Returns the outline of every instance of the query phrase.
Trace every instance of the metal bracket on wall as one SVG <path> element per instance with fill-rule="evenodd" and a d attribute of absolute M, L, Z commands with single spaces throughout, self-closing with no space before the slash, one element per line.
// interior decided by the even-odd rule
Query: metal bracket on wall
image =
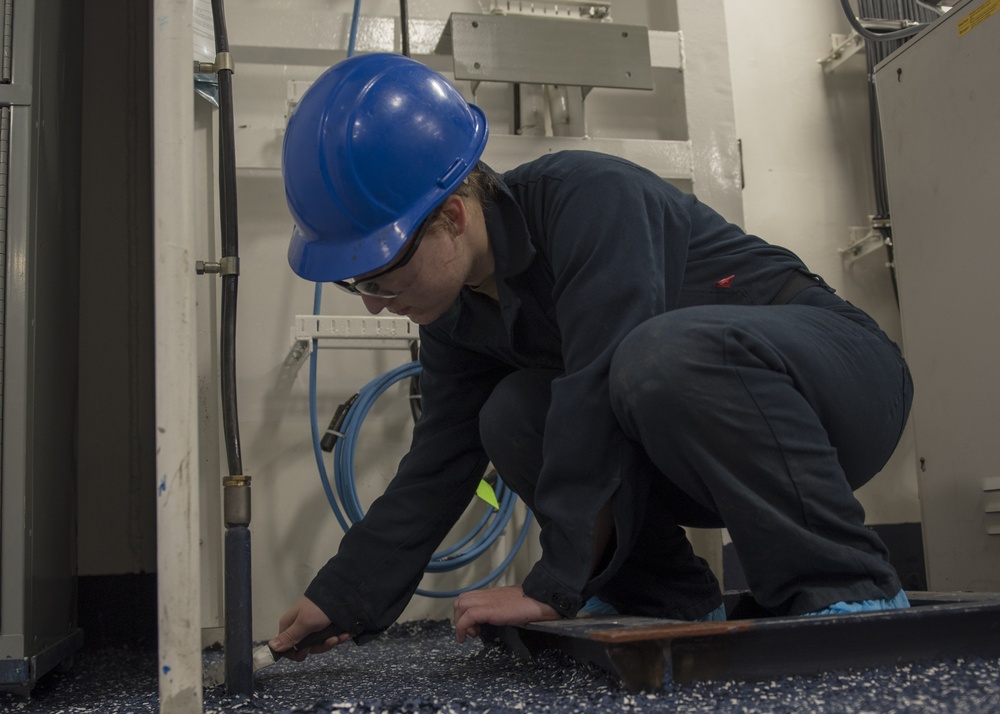
<path fill-rule="evenodd" d="M 489 13 L 502 15 L 513 14 L 550 15 L 568 19 L 576 19 L 598 21 L 610 21 L 611 5 L 611 0 L 580 0 L 568 2 L 564 0 L 536 0 L 525 5 L 524 0 L 492 0 Z"/>
<path fill-rule="evenodd" d="M 831 34 L 831 42 L 832 48 L 829 54 L 817 61 L 823 66 L 823 72 L 830 73 L 835 71 L 838 67 L 863 50 L 865 46 L 864 37 L 852 30 L 848 35 L 836 34 Z"/>
<path fill-rule="evenodd" d="M 839 250 L 844 267 L 848 267 L 853 263 L 868 254 L 891 244 L 891 240 L 883 230 L 887 230 L 892 226 L 888 219 L 877 219 L 873 217 L 870 226 L 849 226 L 850 234 L 848 245 Z"/>
<path fill-rule="evenodd" d="M 297 315 L 291 333 L 293 344 L 283 364 L 285 368 L 297 371 L 311 353 L 313 341 L 317 341 L 317 350 L 322 340 L 325 346 L 340 349 L 409 349 L 412 343 L 419 340 L 419 326 L 404 317 L 353 316 Z"/>
<path fill-rule="evenodd" d="M 641 617 L 602 616 L 535 623 L 520 627 L 487 628 L 482 639 L 503 644 L 523 659 L 545 650 L 561 650 L 580 663 L 594 664 L 616 676 L 632 691 L 657 690 L 670 682 L 687 683 L 699 680 L 755 680 L 841 669 L 871 667 L 923 660 L 976 656 L 993 657 L 1000 655 L 1000 594 L 912 592 L 910 609 L 872 613 L 801 617 L 759 617 L 760 609 L 748 594 L 734 593 L 725 596 L 729 621 L 696 623 Z"/>
<path fill-rule="evenodd" d="M 297 315 L 293 329 L 293 339 L 297 342 L 309 342 L 313 340 L 334 340 L 338 349 L 352 348 L 363 349 L 399 349 L 408 348 L 409 344 L 419 339 L 419 326 L 404 317 Z"/>
<path fill-rule="evenodd" d="M 595 22 L 577 22 L 522 15 L 492 15 L 452 13 L 435 50 L 436 54 L 452 54 L 455 79 L 473 81 L 473 92 L 480 82 L 488 81 L 577 86 L 585 88 L 602 87 L 653 90 L 648 28 L 647 27 Z"/>

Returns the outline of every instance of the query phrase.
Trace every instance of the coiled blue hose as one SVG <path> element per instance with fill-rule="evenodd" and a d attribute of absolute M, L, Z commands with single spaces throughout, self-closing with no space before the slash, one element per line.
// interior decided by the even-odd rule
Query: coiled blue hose
<path fill-rule="evenodd" d="M 391 370 L 376 378 L 362 388 L 346 414 L 341 428 L 343 436 L 338 439 L 334 451 L 334 482 L 336 494 L 328 476 L 321 450 L 316 402 L 316 349 L 310 359 L 310 412 L 315 452 L 321 481 L 331 507 L 344 530 L 364 517 L 364 510 L 359 502 L 354 475 L 355 449 L 363 421 L 378 398 L 395 383 L 419 374 L 419 362 L 411 362 Z M 484 503 L 486 511 L 475 526 L 468 531 L 458 542 L 434 554 L 426 570 L 433 573 L 449 572 L 469 564 L 489 550 L 500 536 L 510 520 L 517 501 L 516 494 L 504 485 L 501 477 L 497 482 L 496 493 L 500 508 L 496 510 Z M 465 588 L 448 591 L 417 590 L 417 594 L 439 598 L 454 597 L 465 591 L 485 587 L 505 570 L 516 555 L 527 536 L 531 521 L 530 511 L 513 546 L 502 562 L 489 574 L 479 581 Z"/>

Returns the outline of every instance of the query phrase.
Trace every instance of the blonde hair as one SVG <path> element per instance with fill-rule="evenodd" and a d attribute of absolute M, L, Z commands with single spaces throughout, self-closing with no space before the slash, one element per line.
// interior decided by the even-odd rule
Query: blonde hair
<path fill-rule="evenodd" d="M 481 164 L 477 164 L 464 181 L 451 195 L 459 196 L 464 200 L 472 200 L 481 206 L 495 195 L 498 188 L 493 178 L 484 171 Z M 424 222 L 428 228 L 443 225 L 454 235 L 454 226 L 444 211 L 444 201 L 428 214 Z"/>

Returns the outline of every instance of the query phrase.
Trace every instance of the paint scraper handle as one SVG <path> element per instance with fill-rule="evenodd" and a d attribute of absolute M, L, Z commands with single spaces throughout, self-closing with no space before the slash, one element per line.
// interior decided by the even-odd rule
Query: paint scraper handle
<path fill-rule="evenodd" d="M 322 630 L 312 633 L 304 638 L 290 650 L 281 652 L 275 651 L 266 644 L 257 649 L 253 654 L 253 671 L 256 672 L 263 668 L 271 665 L 291 651 L 297 652 L 321 644 L 332 637 L 342 634 L 343 628 L 332 624 Z"/>

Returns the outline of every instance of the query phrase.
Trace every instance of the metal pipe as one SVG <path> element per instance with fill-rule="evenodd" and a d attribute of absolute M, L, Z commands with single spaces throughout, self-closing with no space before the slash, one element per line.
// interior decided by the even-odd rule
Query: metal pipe
<path fill-rule="evenodd" d="M 583 96 L 580 87 L 569 87 L 565 85 L 545 85 L 545 92 L 547 96 L 553 136 L 572 136 L 581 137 L 586 135 Z"/>
<path fill-rule="evenodd" d="M 520 88 L 520 99 L 519 114 L 520 134 L 527 136 L 545 136 L 545 108 L 544 85 L 521 83 Z"/>
<path fill-rule="evenodd" d="M 226 527 L 243 526 L 248 526 L 250 521 L 251 505 L 251 492 L 250 488 L 251 480 L 249 476 L 237 476 L 224 479 L 224 498 L 223 502 L 224 520 Z"/>
<path fill-rule="evenodd" d="M 221 341 L 221 383 L 222 411 L 229 475 L 224 481 L 225 552 L 224 561 L 225 659 L 227 693 L 248 696 L 253 693 L 252 642 L 250 500 L 250 478 L 243 473 L 238 414 L 236 379 L 236 335 L 239 262 L 235 146 L 232 92 L 232 60 L 230 56 L 223 0 L 212 0 L 212 6 L 217 58 L 216 67 L 219 85 L 219 193 L 222 241 L 222 264 L 230 266 L 228 270 L 222 270 Z"/>
<path fill-rule="evenodd" d="M 553 136 L 570 136 L 570 113 L 568 105 L 568 88 L 564 85 L 546 85 L 545 88 L 552 128 Z"/>
<path fill-rule="evenodd" d="M 401 54 L 410 58 L 410 44 L 409 21 L 408 4 L 407 0 L 400 0 L 401 46 Z"/>
<path fill-rule="evenodd" d="M 233 269 L 222 274 L 222 331 L 221 340 L 222 408 L 227 455 L 230 475 L 237 476 L 243 473 L 237 406 L 235 366 L 235 340 L 238 281 L 238 232 L 234 126 L 232 92 L 232 67 L 230 61 L 225 64 L 217 61 L 217 74 L 219 82 L 219 192 L 223 261 L 230 259 Z M 229 48 L 222 0 L 212 0 L 213 18 L 215 27 L 217 55 L 229 58 Z"/>
<path fill-rule="evenodd" d="M 252 607 L 251 580 L 251 533 L 246 525 L 227 525 L 225 536 L 225 644 L 226 687 L 229 694 L 249 695 L 253 692 L 252 631 L 246 626 Z M 249 493 L 249 487 L 225 486 L 224 497 L 227 502 L 234 489 Z"/>
<path fill-rule="evenodd" d="M 154 0 L 153 47 L 153 152 L 155 288 L 157 471 L 156 476 L 157 512 L 158 668 L 160 711 L 166 714 L 202 711 L 202 682 L 199 537 L 197 373 L 195 343 L 195 275 L 191 268 L 194 250 L 193 157 L 194 117 L 191 64 L 192 6 L 190 0 Z"/>

